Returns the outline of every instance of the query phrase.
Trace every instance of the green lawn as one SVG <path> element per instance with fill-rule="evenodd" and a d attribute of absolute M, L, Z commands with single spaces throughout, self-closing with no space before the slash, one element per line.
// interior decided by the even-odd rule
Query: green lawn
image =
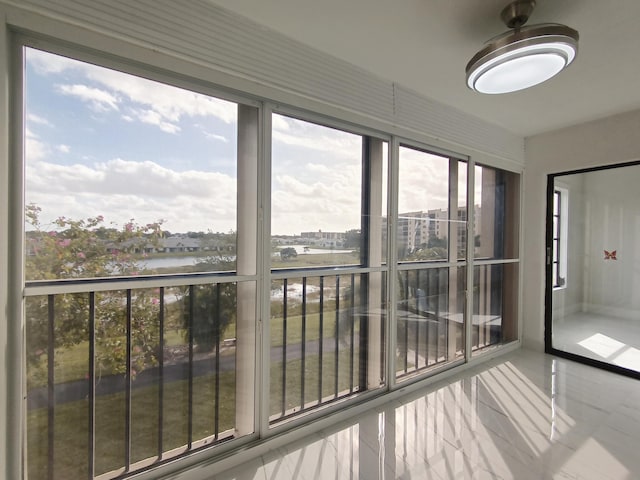
<path fill-rule="evenodd" d="M 54 432 L 54 479 L 86 478 L 88 455 L 88 404 L 87 399 L 55 406 Z M 97 475 L 123 467 L 125 443 L 125 393 L 121 392 L 96 398 L 95 454 Z M 131 458 L 133 462 L 156 456 L 158 440 L 158 385 L 132 390 Z M 167 451 L 187 444 L 187 422 L 188 386 L 186 381 L 180 380 L 164 386 L 163 450 Z M 29 411 L 27 417 L 28 467 L 29 479 L 47 479 L 47 408 Z M 194 378 L 193 391 L 193 441 L 201 439 L 214 434 L 214 411 L 215 405 L 214 374 Z M 235 422 L 235 372 L 223 372 L 220 376 L 220 403 L 219 432 L 234 428 Z M 299 409 L 301 404 L 301 360 L 287 361 L 286 409 Z M 305 402 L 317 402 L 320 373 L 318 355 L 311 355 L 305 361 Z M 271 367 L 271 414 L 280 412 L 282 402 L 282 362 L 274 362 Z M 331 353 L 323 356 L 322 397 L 334 395 L 335 381 L 335 356 Z M 338 358 L 338 392 L 349 389 L 351 371 L 348 351 L 341 351 Z M 354 365 L 354 384 L 357 385 L 358 363 L 356 358 Z"/>
<path fill-rule="evenodd" d="M 54 478 L 67 479 L 86 478 L 88 457 L 88 401 L 82 400 L 56 406 L 54 429 Z M 95 433 L 96 461 L 96 475 L 122 467 L 124 462 L 125 408 L 125 393 L 119 393 L 97 397 L 95 401 L 96 415 Z M 157 452 L 158 436 L 158 385 L 132 391 L 131 458 L 133 462 L 155 456 Z M 188 383 L 183 380 L 164 386 L 163 431 L 164 451 L 187 444 L 187 413 Z M 47 479 L 47 408 L 30 411 L 27 416 L 28 468 L 30 479 Z M 195 378 L 193 386 L 193 440 L 202 439 L 214 433 L 214 374 Z M 219 431 L 233 429 L 235 422 L 235 372 L 222 372 L 220 378 L 220 404 Z"/>

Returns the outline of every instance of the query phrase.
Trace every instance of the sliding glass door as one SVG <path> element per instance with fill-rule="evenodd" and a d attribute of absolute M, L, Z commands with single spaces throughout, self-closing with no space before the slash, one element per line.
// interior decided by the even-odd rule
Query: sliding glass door
<path fill-rule="evenodd" d="M 640 162 L 550 175 L 548 182 L 546 276 L 547 285 L 545 342 L 547 351 L 629 375 L 640 377 L 640 232 L 640 204 L 637 193 L 637 186 L 640 179 Z"/>

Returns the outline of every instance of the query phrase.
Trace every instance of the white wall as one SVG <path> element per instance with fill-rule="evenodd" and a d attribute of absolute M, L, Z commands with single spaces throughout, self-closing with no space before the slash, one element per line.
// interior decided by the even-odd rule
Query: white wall
<path fill-rule="evenodd" d="M 548 174 L 608 164 L 612 164 L 640 159 L 640 111 L 635 111 L 532 137 L 525 139 L 524 214 L 523 297 L 523 342 L 526 347 L 540 350 L 544 350 L 544 285 L 546 184 Z"/>
<path fill-rule="evenodd" d="M 638 194 L 640 183 L 640 165 L 626 168 L 591 172 L 585 176 L 585 228 L 584 233 L 586 248 L 584 259 L 585 265 L 585 311 L 636 320 L 640 309 L 640 297 L 637 293 L 640 286 L 640 199 Z M 603 250 L 616 251 L 617 260 L 605 259 Z"/>

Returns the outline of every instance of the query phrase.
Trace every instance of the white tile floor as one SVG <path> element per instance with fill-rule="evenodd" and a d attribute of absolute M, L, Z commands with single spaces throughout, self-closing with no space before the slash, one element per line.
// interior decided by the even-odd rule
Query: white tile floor
<path fill-rule="evenodd" d="M 553 331 L 553 344 L 554 348 L 638 371 L 640 371 L 640 323 L 636 320 L 624 319 L 590 313 L 577 313 L 561 318 L 554 318 Z"/>
<path fill-rule="evenodd" d="M 640 479 L 640 381 L 527 350 L 519 350 L 432 386 L 399 401 L 391 403 L 282 449 L 274 451 L 240 467 L 216 476 L 216 480 L 355 479 L 371 480 L 382 479 L 590 479 Z"/>

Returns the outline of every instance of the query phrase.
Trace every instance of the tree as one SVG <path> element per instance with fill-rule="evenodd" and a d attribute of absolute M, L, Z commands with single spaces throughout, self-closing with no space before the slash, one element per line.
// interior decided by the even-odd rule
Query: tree
<path fill-rule="evenodd" d="M 191 329 L 194 343 L 200 352 L 209 352 L 216 346 L 228 326 L 235 321 L 236 313 L 236 283 L 219 283 L 213 284 L 199 285 L 185 288 L 180 303 L 182 311 L 183 325 L 187 337 Z"/>
<path fill-rule="evenodd" d="M 428 240 L 427 247 L 430 248 L 445 248 L 445 250 L 448 246 L 448 242 L 447 238 L 440 238 L 434 235 L 430 235 Z"/>
<path fill-rule="evenodd" d="M 361 246 L 361 229 L 352 229 L 345 232 L 344 248 L 353 249 L 359 249 Z"/>
<path fill-rule="evenodd" d="M 286 247 L 282 249 L 281 248 L 280 254 L 281 258 L 283 261 L 287 261 L 298 256 L 297 252 L 295 248 L 291 247 Z"/>
<path fill-rule="evenodd" d="M 25 275 L 27 281 L 52 280 L 138 275 L 139 269 L 137 251 L 156 245 L 162 233 L 160 222 L 139 226 L 132 219 L 120 228 L 104 226 L 104 218 L 100 216 L 79 220 L 60 217 L 47 226 L 40 224 L 41 209 L 33 204 L 26 206 L 26 222 L 29 228 L 26 234 L 26 252 Z M 31 368 L 37 371 L 43 367 L 49 341 L 49 298 L 53 298 L 54 330 L 54 348 L 61 349 L 70 347 L 88 339 L 90 293 L 75 293 L 28 297 L 25 310 L 28 333 L 27 338 L 27 359 Z M 127 295 L 125 291 L 95 292 L 94 303 L 95 310 L 96 368 L 99 373 L 122 373 L 126 372 Z M 131 338 L 132 372 L 134 376 L 143 369 L 157 363 L 159 339 L 158 322 L 159 307 L 156 292 L 146 289 L 131 290 Z"/>

